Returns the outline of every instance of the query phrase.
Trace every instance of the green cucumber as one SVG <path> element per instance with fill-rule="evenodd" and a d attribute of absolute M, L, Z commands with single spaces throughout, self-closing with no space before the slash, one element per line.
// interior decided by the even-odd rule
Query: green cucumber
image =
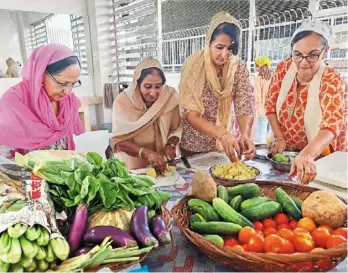
<path fill-rule="evenodd" d="M 204 217 L 207 221 L 217 221 L 220 219 L 219 216 L 214 209 L 210 204 L 202 200 L 198 199 L 190 199 L 188 202 L 189 207 L 194 211 L 198 213 Z"/>
<path fill-rule="evenodd" d="M 228 235 L 232 235 L 237 234 L 242 227 L 239 225 L 233 223 L 221 222 L 217 222 L 213 221 L 215 222 L 199 222 L 193 223 L 192 228 L 192 230 L 198 233 L 205 234 L 211 234 Z"/>
<path fill-rule="evenodd" d="M 202 222 L 201 218 L 197 215 L 191 215 L 189 218 L 190 227 L 192 227 L 193 223 L 198 222 Z"/>
<path fill-rule="evenodd" d="M 228 195 L 226 187 L 225 187 L 221 185 L 220 184 L 217 188 L 217 197 L 221 198 L 222 199 L 226 202 L 228 202 Z"/>
<path fill-rule="evenodd" d="M 302 203 L 304 203 L 300 200 L 294 197 L 291 197 L 291 198 L 299 209 L 300 211 L 302 208 Z"/>
<path fill-rule="evenodd" d="M 266 202 L 242 211 L 241 214 L 251 221 L 262 220 L 265 218 L 272 216 L 281 211 L 281 206 L 278 202 L 274 201 L 270 201 Z"/>
<path fill-rule="evenodd" d="M 276 197 L 277 201 L 281 204 L 283 212 L 284 211 L 285 212 L 294 219 L 297 220 L 301 219 L 302 217 L 301 211 L 300 210 L 295 203 L 291 198 L 283 189 L 279 188 L 277 188 L 276 191 Z"/>
<path fill-rule="evenodd" d="M 266 197 L 254 197 L 249 199 L 248 199 L 242 202 L 240 206 L 240 208 L 242 211 L 258 205 L 272 200 Z"/>
<path fill-rule="evenodd" d="M 240 211 L 240 207 L 244 199 L 241 195 L 237 195 L 239 196 L 234 197 L 229 204 L 230 204 L 230 205 L 234 210 L 238 212 Z"/>
<path fill-rule="evenodd" d="M 244 184 L 238 185 L 228 189 L 228 194 L 233 196 L 242 195 L 242 197 L 246 198 L 246 199 L 258 196 L 260 191 L 260 190 L 257 184 L 253 183 L 248 183 Z"/>
<path fill-rule="evenodd" d="M 231 207 L 223 200 L 220 198 L 214 198 L 213 201 L 213 206 L 215 210 L 220 216 L 221 218 L 227 222 L 229 222 L 242 226 L 242 227 L 247 226 L 254 227 L 252 223 L 242 215 L 240 214 Z"/>
<path fill-rule="evenodd" d="M 218 235 L 206 234 L 207 235 L 203 235 L 203 237 L 221 247 L 224 245 L 224 241 L 222 237 Z"/>

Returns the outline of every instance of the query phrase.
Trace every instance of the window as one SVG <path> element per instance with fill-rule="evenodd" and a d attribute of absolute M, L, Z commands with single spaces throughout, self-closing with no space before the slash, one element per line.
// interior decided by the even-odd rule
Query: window
<path fill-rule="evenodd" d="M 337 58 L 335 59 L 340 58 L 346 58 L 347 54 L 347 49 L 335 49 L 331 51 L 330 58 L 334 59 Z"/>
<path fill-rule="evenodd" d="M 348 17 L 346 16 L 342 17 L 336 18 L 334 20 L 334 25 L 336 25 L 347 24 L 348 20 Z"/>

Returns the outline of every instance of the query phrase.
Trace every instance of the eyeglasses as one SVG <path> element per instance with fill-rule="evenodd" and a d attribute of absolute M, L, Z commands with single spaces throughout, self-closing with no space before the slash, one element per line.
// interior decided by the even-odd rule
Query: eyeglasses
<path fill-rule="evenodd" d="M 57 81 L 50 73 L 46 71 L 46 73 L 55 84 L 60 88 L 76 88 L 81 86 L 82 84 L 80 80 L 76 81 L 78 82 L 72 83 L 61 83 L 57 82 Z"/>
<path fill-rule="evenodd" d="M 297 63 L 303 62 L 301 61 L 304 59 L 306 59 L 307 62 L 312 63 L 317 62 L 324 49 L 324 47 L 320 52 L 319 54 L 311 54 L 306 56 L 300 55 L 291 55 L 292 60 Z"/>

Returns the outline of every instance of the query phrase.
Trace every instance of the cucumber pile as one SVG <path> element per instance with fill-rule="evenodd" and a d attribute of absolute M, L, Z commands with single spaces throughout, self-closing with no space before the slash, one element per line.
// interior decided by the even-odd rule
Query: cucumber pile
<path fill-rule="evenodd" d="M 69 245 L 64 238 L 58 238 L 50 239 L 50 235 L 46 228 L 36 225 L 30 228 L 24 224 L 16 224 L 5 231 L 1 233 L 0 242 L 0 272 L 22 272 L 45 271 L 50 268 L 51 269 L 55 268 L 58 260 L 63 261 L 67 259 L 70 251 Z"/>
<path fill-rule="evenodd" d="M 191 230 L 198 233 L 203 234 L 205 238 L 221 246 L 222 236 L 236 235 L 243 227 L 247 226 L 254 227 L 252 222 L 265 219 L 283 211 L 297 221 L 302 217 L 301 212 L 302 201 L 291 197 L 280 187 L 276 189 L 276 200 L 266 197 L 259 196 L 260 192 L 259 186 L 254 183 L 246 183 L 229 188 L 219 185 L 217 188 L 217 198 L 214 198 L 211 204 L 199 199 L 190 199 L 188 202 L 189 207 L 196 213 L 191 215 L 189 221 Z"/>

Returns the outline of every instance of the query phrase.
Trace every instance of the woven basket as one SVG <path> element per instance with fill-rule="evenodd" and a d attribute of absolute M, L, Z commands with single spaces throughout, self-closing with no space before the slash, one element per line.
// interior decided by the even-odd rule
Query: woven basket
<path fill-rule="evenodd" d="M 128 268 L 134 265 L 143 261 L 147 256 L 150 252 L 148 252 L 140 255 L 140 259 L 138 261 L 126 262 L 117 263 L 105 264 L 101 266 L 93 268 L 88 269 L 87 272 L 95 272 L 102 268 L 109 267 L 113 272 L 117 272 Z M 174 241 L 173 239 L 173 235 L 171 230 L 172 228 L 171 217 L 171 213 L 166 209 L 164 205 L 162 205 L 161 210 L 161 214 L 171 234 L 172 241 L 172 245 Z"/>
<path fill-rule="evenodd" d="M 251 253 L 233 250 L 218 246 L 197 233 L 194 232 L 189 229 L 189 217 L 194 213 L 187 204 L 191 197 L 185 197 L 172 209 L 171 213 L 177 224 L 186 237 L 211 259 L 218 263 L 223 264 L 238 271 L 258 272 L 296 272 L 303 271 L 307 272 L 320 271 L 327 271 L 336 267 L 339 263 L 343 261 L 347 255 L 347 243 L 340 246 L 316 253 L 275 254 L 267 254 Z M 309 194 L 317 189 L 290 183 L 284 183 L 269 181 L 252 181 L 260 186 L 260 196 L 263 196 L 275 199 L 275 188 L 282 187 L 290 196 L 295 197 L 303 201 Z M 247 183 L 247 182 L 241 183 L 225 183 L 224 186 L 229 186 Z"/>

